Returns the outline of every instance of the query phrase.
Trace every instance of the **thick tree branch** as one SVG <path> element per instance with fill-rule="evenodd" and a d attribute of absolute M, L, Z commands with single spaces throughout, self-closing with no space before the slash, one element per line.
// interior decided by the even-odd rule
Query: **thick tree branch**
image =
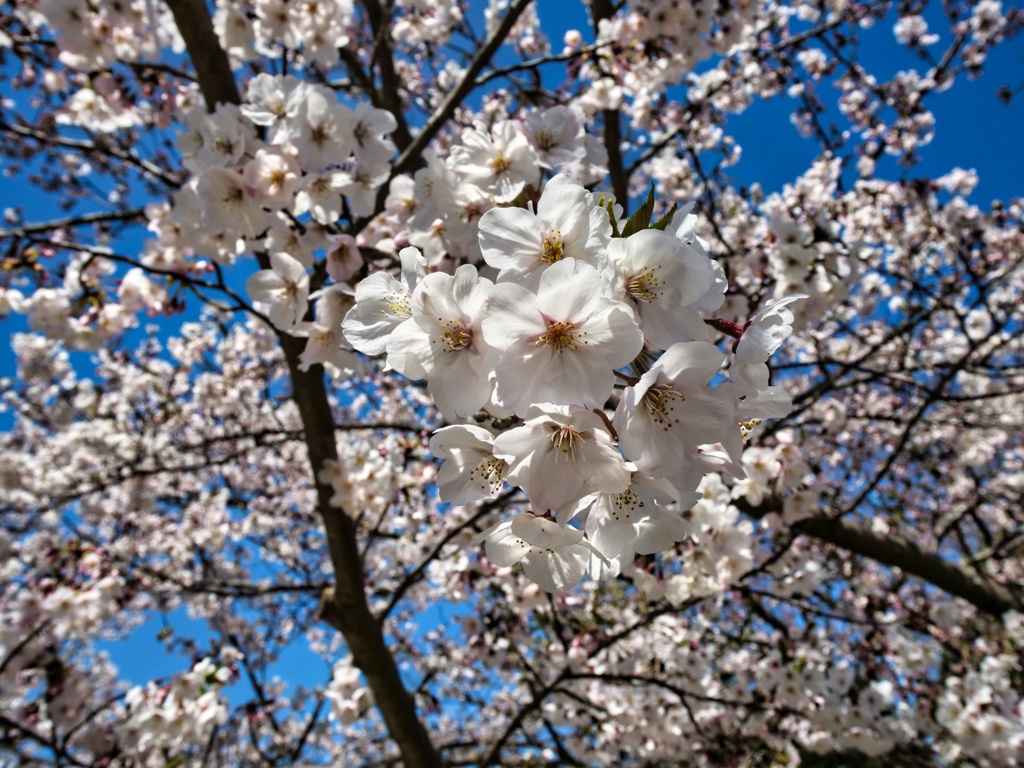
<path fill-rule="evenodd" d="M 355 523 L 345 511 L 332 505 L 333 488 L 318 477 L 325 463 L 338 461 L 333 416 L 324 383 L 322 366 L 316 365 L 300 371 L 300 357 L 306 341 L 279 333 L 279 339 L 286 357 L 292 385 L 292 396 L 299 410 L 320 512 L 323 520 L 336 582 L 331 594 L 333 625 L 344 634 L 355 664 L 363 673 L 407 768 L 433 768 L 441 766 L 441 761 L 416 713 L 414 701 L 404 686 L 395 660 L 367 603 L 364 588 L 365 577 L 360 557 Z M 212 111 L 220 102 L 239 103 L 240 97 L 225 52 L 220 48 L 207 7 L 202 0 L 169 0 L 169 5 L 192 60 L 207 106 Z M 260 257 L 261 268 L 269 268 L 266 255 Z"/>
<path fill-rule="evenodd" d="M 375 106 L 389 110 L 396 119 L 397 126 L 392 136 L 399 151 L 405 150 L 413 141 L 405 117 L 404 108 L 400 94 L 401 79 L 396 71 L 391 48 L 390 22 L 389 15 L 390 3 L 383 7 L 378 0 L 364 0 L 364 5 L 375 38 L 373 54 L 381 75 L 381 88 L 372 90 L 371 95 Z"/>
<path fill-rule="evenodd" d="M 923 549 L 916 542 L 897 535 L 880 535 L 859 522 L 817 514 L 793 524 L 792 529 L 795 533 L 808 535 L 886 565 L 897 568 L 953 595 L 968 601 L 980 610 L 998 617 L 1009 610 L 1024 610 L 1024 599 L 1006 586 L 985 578 L 967 566 L 944 558 L 937 552 Z M 772 512 L 781 512 L 781 500 L 771 499 L 755 507 L 738 498 L 733 503 L 751 517 L 760 518 Z"/>
<path fill-rule="evenodd" d="M 619 111 L 615 109 L 607 109 L 602 111 L 604 144 L 609 158 L 609 174 L 615 201 L 623 207 L 623 215 L 629 212 L 628 175 L 625 169 L 621 148 L 621 132 Z M 598 35 L 599 21 L 611 18 L 614 14 L 614 8 L 611 0 L 593 0 L 591 7 L 593 25 L 595 36 Z"/>
<path fill-rule="evenodd" d="M 218 103 L 240 104 L 241 100 L 227 54 L 220 45 L 219 40 L 214 30 L 208 8 L 204 0 L 168 0 L 167 4 L 172 13 L 176 26 L 184 41 L 209 112 L 213 112 Z"/>

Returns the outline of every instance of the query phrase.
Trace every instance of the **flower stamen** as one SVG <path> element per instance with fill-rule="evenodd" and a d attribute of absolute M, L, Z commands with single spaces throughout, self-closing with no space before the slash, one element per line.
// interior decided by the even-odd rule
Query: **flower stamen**
<path fill-rule="evenodd" d="M 550 438 L 554 450 L 561 453 L 569 458 L 574 460 L 577 446 L 583 446 L 585 443 L 580 432 L 568 425 L 559 425 L 554 428 Z"/>
<path fill-rule="evenodd" d="M 435 345 L 439 340 L 445 348 L 443 351 L 457 351 L 469 348 L 472 344 L 473 340 L 473 334 L 471 329 L 464 326 L 460 320 L 450 320 L 444 323 L 442 318 L 438 318 L 438 321 L 441 325 L 442 332 L 439 338 L 430 342 Z"/>
<path fill-rule="evenodd" d="M 541 261 L 548 264 L 554 263 L 561 260 L 564 256 L 565 245 L 561 238 L 561 231 L 550 228 L 549 235 L 545 235 L 543 239 Z"/>
<path fill-rule="evenodd" d="M 656 276 L 656 270 L 661 270 L 662 264 L 648 268 L 644 271 L 629 278 L 626 283 L 626 293 L 635 300 L 650 303 L 655 299 L 662 296 L 664 292 L 658 289 L 667 283 Z"/>
<path fill-rule="evenodd" d="M 568 348 L 575 350 L 579 349 L 579 343 L 588 344 L 589 342 L 581 337 L 588 336 L 587 332 L 577 332 L 575 322 L 553 322 L 547 326 L 547 331 L 536 341 L 534 346 L 544 345 L 551 346 L 561 354 Z"/>
<path fill-rule="evenodd" d="M 665 433 L 675 424 L 679 424 L 679 418 L 674 416 L 675 402 L 683 402 L 687 399 L 682 393 L 674 391 L 671 384 L 660 387 L 651 387 L 645 394 L 643 400 L 654 423 L 660 426 Z"/>

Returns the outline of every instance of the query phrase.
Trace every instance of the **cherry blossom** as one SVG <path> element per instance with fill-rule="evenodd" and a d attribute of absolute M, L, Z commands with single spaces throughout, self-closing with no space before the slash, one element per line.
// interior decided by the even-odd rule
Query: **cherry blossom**
<path fill-rule="evenodd" d="M 495 286 L 488 304 L 488 315 L 482 325 L 485 340 L 501 353 L 495 368 L 497 401 L 523 415 L 533 403 L 544 402 L 602 406 L 613 386 L 614 370 L 629 363 L 641 349 L 643 338 L 628 306 L 604 296 L 599 272 L 587 263 L 568 258 L 551 265 L 542 273 L 536 295 L 516 283 L 500 283 Z"/>
<path fill-rule="evenodd" d="M 268 305 L 270 322 L 277 328 L 287 330 L 297 325 L 305 314 L 308 305 L 309 285 L 309 276 L 302 264 L 286 253 L 281 252 L 271 254 L 270 260 L 271 269 L 258 271 L 247 282 L 247 290 L 251 299 Z"/>

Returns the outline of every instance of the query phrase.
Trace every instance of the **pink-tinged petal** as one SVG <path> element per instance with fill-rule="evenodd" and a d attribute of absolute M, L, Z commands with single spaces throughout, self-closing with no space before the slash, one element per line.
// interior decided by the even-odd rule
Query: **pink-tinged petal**
<path fill-rule="evenodd" d="M 286 281 L 298 283 L 304 280 L 308 281 L 308 274 L 304 266 L 297 260 L 289 254 L 282 252 L 277 252 L 270 255 L 270 262 L 274 271 L 283 277 Z"/>
<path fill-rule="evenodd" d="M 567 589 L 577 584 L 586 572 L 586 567 L 589 560 L 590 550 L 581 544 L 552 552 L 532 552 L 523 559 L 524 572 L 543 590 L 552 593 Z"/>
<path fill-rule="evenodd" d="M 450 458 L 454 451 L 472 450 L 487 454 L 491 454 L 494 436 L 484 428 L 473 425 L 453 425 L 436 430 L 429 441 L 429 447 L 432 454 L 437 458 L 446 459 Z"/>
<path fill-rule="evenodd" d="M 556 548 L 575 544 L 582 540 L 584 534 L 582 530 L 560 525 L 555 521 L 527 514 L 512 518 L 511 531 L 531 545 L 538 548 Z"/>
<path fill-rule="evenodd" d="M 655 347 L 664 349 L 678 342 L 702 340 L 707 338 L 708 330 L 699 311 L 690 306 L 668 305 L 662 302 L 645 303 L 641 302 L 638 306 L 641 327 L 645 340 Z"/>
<path fill-rule="evenodd" d="M 631 545 L 635 552 L 640 555 L 650 555 L 668 549 L 688 536 L 688 528 L 680 517 L 676 514 L 660 510 L 656 510 L 655 514 L 639 522 L 636 527 L 636 536 Z"/>
<path fill-rule="evenodd" d="M 538 203 L 537 214 L 544 224 L 545 235 L 557 237 L 564 246 L 564 257 L 587 258 L 587 239 L 590 227 L 590 210 L 592 206 L 592 194 L 566 174 L 561 174 L 548 182 Z"/>
<path fill-rule="evenodd" d="M 582 261 L 567 258 L 553 264 L 546 269 L 541 276 L 537 296 L 537 303 L 551 319 L 559 321 L 582 320 L 599 313 L 608 305 L 608 299 L 602 295 L 600 276 L 596 268 Z"/>
<path fill-rule="evenodd" d="M 264 303 L 271 304 L 276 301 L 283 286 L 283 282 L 280 276 L 271 270 L 262 270 L 250 276 L 246 284 L 247 292 L 252 300 Z"/>
<path fill-rule="evenodd" d="M 531 551 L 531 547 L 519 537 L 509 532 L 505 532 L 498 538 L 490 538 L 486 540 L 485 551 L 489 560 L 498 567 L 510 567 L 520 561 Z"/>

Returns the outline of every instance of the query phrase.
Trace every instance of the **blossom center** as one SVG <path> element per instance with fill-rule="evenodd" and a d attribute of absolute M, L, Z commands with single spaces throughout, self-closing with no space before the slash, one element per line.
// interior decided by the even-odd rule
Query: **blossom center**
<path fill-rule="evenodd" d="M 674 391 L 672 385 L 668 384 L 660 387 L 652 387 L 645 393 L 643 401 L 647 408 L 653 422 L 667 432 L 673 425 L 679 423 L 679 419 L 675 415 L 674 411 L 677 404 L 685 401 L 685 397 L 682 393 Z"/>
<path fill-rule="evenodd" d="M 463 325 L 461 321 L 457 320 L 451 320 L 441 323 L 442 332 L 438 340 L 433 340 L 431 344 L 435 344 L 440 340 L 445 352 L 463 350 L 468 348 L 472 345 L 473 339 L 473 334 L 471 329 Z M 439 323 L 442 319 L 438 318 Z"/>
<path fill-rule="evenodd" d="M 470 471 L 469 475 L 472 482 L 479 482 L 480 490 L 488 490 L 492 494 L 497 494 L 503 486 L 508 469 L 508 465 L 505 460 L 491 456 L 484 460 Z"/>
<path fill-rule="evenodd" d="M 405 294 L 394 292 L 387 297 L 386 309 L 381 311 L 385 316 L 395 318 L 407 318 L 412 316 L 410 297 Z"/>
<path fill-rule="evenodd" d="M 356 125 L 353 134 L 360 146 L 364 146 L 371 135 L 369 126 L 365 123 L 360 121 Z"/>
<path fill-rule="evenodd" d="M 657 270 L 662 269 L 662 265 L 647 267 L 644 271 L 631 276 L 626 283 L 626 293 L 635 300 L 649 303 L 665 293 L 660 289 L 667 282 L 657 276 Z"/>
<path fill-rule="evenodd" d="M 614 494 L 612 497 L 611 513 L 614 520 L 618 522 L 622 520 L 631 521 L 633 513 L 638 513 L 644 508 L 645 504 L 639 497 L 631 487 L 622 492 Z"/>
<path fill-rule="evenodd" d="M 582 447 L 585 443 L 581 433 L 569 425 L 558 425 L 554 427 L 550 438 L 553 450 L 557 453 L 561 453 L 570 459 L 575 459 L 575 453 L 578 446 Z"/>
<path fill-rule="evenodd" d="M 310 140 L 318 147 L 322 147 L 328 143 L 331 139 L 331 133 L 329 129 L 323 122 L 312 125 L 310 132 Z"/>
<path fill-rule="evenodd" d="M 542 251 L 541 261 L 550 264 L 561 260 L 564 256 L 564 243 L 561 238 L 561 231 L 551 228 L 548 235 L 543 236 Z"/>
<path fill-rule="evenodd" d="M 577 350 L 581 341 L 584 345 L 590 343 L 582 338 L 589 333 L 577 331 L 575 323 L 568 321 L 566 322 L 554 322 L 549 324 L 545 333 L 535 342 L 535 346 L 542 344 L 552 347 L 561 354 L 568 348 Z"/>
<path fill-rule="evenodd" d="M 491 161 L 490 165 L 495 174 L 500 174 L 508 170 L 509 166 L 508 161 L 503 154 L 499 152 Z"/>

